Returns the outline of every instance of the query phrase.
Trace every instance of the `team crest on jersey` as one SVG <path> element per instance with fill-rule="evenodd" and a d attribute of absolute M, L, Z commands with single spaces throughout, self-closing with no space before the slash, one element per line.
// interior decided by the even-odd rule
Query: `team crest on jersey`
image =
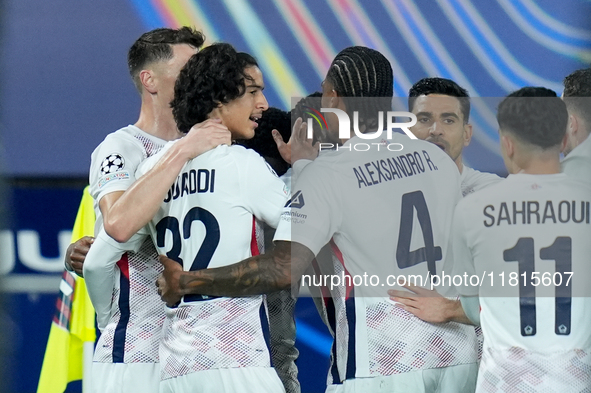
<path fill-rule="evenodd" d="M 101 166 L 101 174 L 104 175 L 110 174 L 119 171 L 123 169 L 125 165 L 125 161 L 121 155 L 117 153 L 113 153 L 108 156 L 102 161 Z"/>
<path fill-rule="evenodd" d="M 286 204 L 285 207 L 296 208 L 302 208 L 305 204 L 304 198 L 302 193 L 301 190 L 298 190 Z"/>

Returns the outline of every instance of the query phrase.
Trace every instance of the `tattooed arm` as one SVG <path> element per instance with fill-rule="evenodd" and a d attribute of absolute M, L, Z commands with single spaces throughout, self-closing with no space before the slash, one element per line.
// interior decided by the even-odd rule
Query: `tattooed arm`
<path fill-rule="evenodd" d="M 271 252 L 246 259 L 238 263 L 222 267 L 192 271 L 183 271 L 180 264 L 163 255 L 159 258 L 165 269 L 158 279 L 157 284 L 162 299 L 169 305 L 176 304 L 185 294 L 200 294 L 214 296 L 239 297 L 272 292 L 283 289 L 289 289 L 293 282 L 296 283 L 314 258 L 314 254 L 307 247 L 295 242 L 278 241 Z"/>

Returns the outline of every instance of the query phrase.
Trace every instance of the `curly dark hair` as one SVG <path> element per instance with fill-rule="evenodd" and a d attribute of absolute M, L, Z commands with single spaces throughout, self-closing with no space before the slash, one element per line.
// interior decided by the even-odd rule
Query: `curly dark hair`
<path fill-rule="evenodd" d="M 336 55 L 330 66 L 326 78 L 330 81 L 338 95 L 344 99 L 347 111 L 351 119 L 354 111 L 359 112 L 360 123 L 365 123 L 368 127 L 373 129 L 377 125 L 378 111 L 386 112 L 391 110 L 391 102 L 393 95 L 393 73 L 391 65 L 384 55 L 373 49 L 361 46 L 353 46 L 344 49 Z"/>
<path fill-rule="evenodd" d="M 435 94 L 445 95 L 458 98 L 464 119 L 464 124 L 469 123 L 470 107 L 470 100 L 468 91 L 460 86 L 452 80 L 438 77 L 431 77 L 427 78 L 424 78 L 415 83 L 409 90 L 408 109 L 412 112 L 417 97 L 424 95 Z"/>
<path fill-rule="evenodd" d="M 282 136 L 286 144 L 291 135 L 291 118 L 289 113 L 277 108 L 271 107 L 264 111 L 258 122 L 258 126 L 255 130 L 255 136 L 249 140 L 243 140 L 237 141 L 237 143 L 252 149 L 261 155 L 272 167 L 279 176 L 283 175 L 289 167 L 288 163 L 284 161 L 280 154 L 272 135 L 272 130 L 277 129 Z"/>
<path fill-rule="evenodd" d="M 178 128 L 181 132 L 186 133 L 197 123 L 205 121 L 214 108 L 221 104 L 226 104 L 244 94 L 246 90 L 245 80 L 253 80 L 245 71 L 247 68 L 258 65 L 254 57 L 246 53 L 236 51 L 229 43 L 217 43 L 209 46 L 192 56 L 182 70 L 175 84 L 174 98 L 170 104 L 172 108 L 174 117 Z"/>
<path fill-rule="evenodd" d="M 587 68 L 574 71 L 563 80 L 564 87 L 563 98 L 569 110 L 574 112 L 585 120 L 589 124 L 591 124 L 591 68 Z"/>
<path fill-rule="evenodd" d="M 532 87 L 526 87 L 510 94 L 498 105 L 497 118 L 501 130 L 512 134 L 521 141 L 545 149 L 560 146 L 566 132 L 568 114 L 565 103 L 558 97 L 549 95 L 549 89 Z"/>
<path fill-rule="evenodd" d="M 186 44 L 198 49 L 202 46 L 205 40 L 205 36 L 200 32 L 190 27 L 185 26 L 178 29 L 164 28 L 155 29 L 145 33 L 137 39 L 128 51 L 128 69 L 135 85 L 138 91 L 141 92 L 141 83 L 139 79 L 139 73 L 147 64 L 157 61 L 170 60 L 173 56 L 173 52 L 172 45 L 179 44 Z"/>

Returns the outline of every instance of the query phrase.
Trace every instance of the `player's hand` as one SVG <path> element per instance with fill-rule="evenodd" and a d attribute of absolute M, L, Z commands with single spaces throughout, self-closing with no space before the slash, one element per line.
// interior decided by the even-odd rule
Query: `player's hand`
<path fill-rule="evenodd" d="M 272 136 L 277 146 L 279 152 L 284 161 L 291 165 L 291 137 L 287 144 L 284 141 L 282 136 L 277 129 L 272 129 Z"/>
<path fill-rule="evenodd" d="M 312 144 L 312 140 L 307 138 L 307 126 L 303 122 L 302 118 L 298 118 L 294 124 L 291 136 L 287 143 L 284 142 L 282 136 L 277 130 L 273 130 L 272 134 L 282 158 L 288 163 L 292 165 L 297 161 L 301 159 L 306 159 L 313 160 L 318 156 L 319 144 L 320 143 Z"/>
<path fill-rule="evenodd" d="M 159 255 L 159 260 L 164 267 L 164 271 L 159 276 L 155 285 L 158 287 L 158 293 L 167 306 L 171 307 L 179 303 L 182 297 L 180 289 L 180 276 L 183 271 L 182 266 L 177 262 L 163 255 Z"/>
<path fill-rule="evenodd" d="M 222 144 L 232 145 L 231 134 L 227 127 L 222 124 L 220 119 L 209 119 L 201 123 L 196 124 L 191 128 L 187 134 L 179 143 L 183 143 L 187 156 L 187 160 L 194 158 Z"/>
<path fill-rule="evenodd" d="M 398 303 L 396 306 L 401 308 L 409 312 L 424 321 L 432 323 L 443 323 L 452 320 L 457 311 L 457 307 L 461 307 L 458 301 L 448 299 L 442 296 L 436 291 L 408 284 L 402 286 L 409 291 L 399 290 L 389 290 L 390 299 Z"/>
<path fill-rule="evenodd" d="M 318 156 L 319 148 L 319 143 L 312 144 L 312 139 L 307 138 L 307 126 L 300 117 L 295 121 L 290 139 L 291 147 L 291 156 L 292 164 L 301 159 L 313 160 Z"/>
<path fill-rule="evenodd" d="M 93 237 L 86 236 L 71 244 L 70 244 L 66 252 L 65 261 L 66 269 L 71 271 L 73 270 L 78 276 L 83 277 L 83 264 L 90 247 L 94 241 Z"/>

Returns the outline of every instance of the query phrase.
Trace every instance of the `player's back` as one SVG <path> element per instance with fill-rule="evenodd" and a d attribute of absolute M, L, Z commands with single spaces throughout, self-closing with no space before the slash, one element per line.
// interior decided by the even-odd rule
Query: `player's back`
<path fill-rule="evenodd" d="M 395 134 L 390 144 L 375 145 L 368 151 L 355 151 L 369 145 L 359 138 L 353 138 L 336 152 L 326 154 L 304 169 L 295 188 L 302 191 L 291 203 L 292 239 L 307 246 L 315 253 L 333 236 L 336 251 L 353 283 L 347 287 L 345 304 L 337 312 L 337 362 L 341 378 L 367 377 L 396 374 L 416 370 L 476 362 L 476 340 L 473 328 L 456 324 L 432 325 L 422 321 L 396 306 L 388 299 L 386 291 L 395 284 L 395 280 L 387 281 L 389 276 L 414 276 L 418 285 L 427 285 L 428 275 L 440 273 L 447 252 L 453 209 L 460 198 L 459 172 L 451 159 L 439 148 L 427 142 L 409 139 L 406 135 Z M 346 321 L 341 322 L 344 313 Z"/>
<path fill-rule="evenodd" d="M 282 182 L 258 154 L 239 146 L 221 146 L 188 162 L 182 170 L 151 224 L 152 235 L 160 252 L 182 264 L 187 271 L 228 265 L 257 254 L 254 236 L 254 218 L 261 219 L 275 228 L 288 195 Z M 262 296 L 255 296 L 239 298 L 210 298 L 202 296 L 185 296 L 178 307 L 167 309 L 167 320 L 165 324 L 161 356 L 163 379 L 203 370 L 218 368 L 251 367 L 269 367 L 269 356 L 263 335 L 261 318 Z M 152 160 L 147 160 L 146 166 L 152 165 Z"/>
<path fill-rule="evenodd" d="M 562 174 L 546 175 L 519 174 L 510 176 L 500 183 L 465 199 L 458 206 L 455 230 L 463 234 L 465 246 L 453 248 L 460 251 L 453 256 L 463 260 L 462 249 L 471 249 L 475 270 L 465 270 L 484 279 L 481 287 L 460 289 L 480 293 L 482 329 L 485 337 L 483 358 L 478 385 L 480 390 L 503 383 L 519 389 L 555 389 L 547 391 L 582 391 L 591 385 L 591 290 L 587 281 L 590 277 L 591 233 L 590 212 L 591 188 Z M 455 270 L 454 274 L 462 274 L 462 270 Z"/>

